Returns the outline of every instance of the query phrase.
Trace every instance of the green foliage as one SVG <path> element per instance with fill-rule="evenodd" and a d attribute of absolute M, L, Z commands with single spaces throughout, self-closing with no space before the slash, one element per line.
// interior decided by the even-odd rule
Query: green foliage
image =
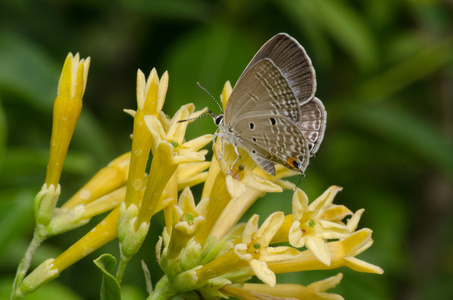
<path fill-rule="evenodd" d="M 351 1 L 329 0 L 303 1 L 284 0 L 212 1 L 202 0 L 182 1 L 10 1 L 0 2 L 0 226 L 0 270 L 5 280 L 13 277 L 20 253 L 25 253 L 25 248 L 12 247 L 32 235 L 32 200 L 44 181 L 51 129 L 52 109 L 61 67 L 68 52 L 80 52 L 82 57 L 91 56 L 92 60 L 81 118 L 75 132 L 63 170 L 61 204 L 75 192 L 101 167 L 115 157 L 129 150 L 133 119 L 121 112 L 123 108 L 135 109 L 135 81 L 138 67 L 146 74 L 155 66 L 160 76 L 167 69 L 171 78 L 164 112 L 171 115 L 183 104 L 193 101 L 199 109 L 206 106 L 218 111 L 211 98 L 196 86 L 197 80 L 217 98 L 226 79 L 233 85 L 253 55 L 266 40 L 278 32 L 288 32 L 304 46 L 312 60 L 317 73 L 318 95 L 329 112 L 324 142 L 300 186 L 312 200 L 333 183 L 345 187 L 335 201 L 355 209 L 366 208 L 360 225 L 373 229 L 374 245 L 365 254 L 365 259 L 382 267 L 386 272 L 383 276 L 346 273 L 341 284 L 332 291 L 341 293 L 347 299 L 401 298 L 419 294 L 419 299 L 447 299 L 453 297 L 453 263 L 451 258 L 453 221 L 453 138 L 453 73 L 452 6 L 440 1 Z M 91 256 L 63 272 L 58 280 L 33 294 L 49 292 L 48 298 L 71 299 L 99 299 L 100 273 L 86 271 L 94 269 Z M 157 216 L 141 250 L 155 284 L 162 274 L 155 261 L 154 246 L 162 225 Z M 279 196 L 265 197 L 251 208 L 265 217 L 272 206 L 290 208 L 290 194 L 286 193 L 288 203 L 282 204 Z M 124 278 L 124 284 L 146 289 L 139 262 L 132 260 Z M 49 242 L 59 254 L 88 230 L 84 226 L 72 236 L 52 238 Z M 215 131 L 211 120 L 205 118 L 190 126 L 188 138 Z M 319 278 L 314 274 L 293 275 L 292 280 L 306 285 Z"/>
<path fill-rule="evenodd" d="M 116 269 L 116 258 L 109 254 L 103 254 L 94 261 L 95 265 L 102 271 L 102 275 L 101 295 L 100 300 L 120 300 L 121 296 L 120 283 L 118 282 L 113 274 Z"/>

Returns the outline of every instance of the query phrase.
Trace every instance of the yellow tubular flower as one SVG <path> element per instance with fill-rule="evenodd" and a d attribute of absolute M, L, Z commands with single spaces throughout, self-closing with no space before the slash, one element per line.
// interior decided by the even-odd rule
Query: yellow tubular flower
<path fill-rule="evenodd" d="M 358 259 L 354 257 L 359 254 L 371 246 L 373 242 L 371 238 L 372 230 L 364 228 L 356 232 L 344 240 L 327 243 L 331 259 L 330 265 L 327 265 L 319 261 L 319 259 L 309 250 L 304 251 L 298 256 L 294 258 L 282 261 L 268 263 L 269 269 L 276 273 L 285 273 L 312 270 L 321 270 L 338 268 L 344 266 L 348 267 L 356 271 L 369 273 L 382 274 L 383 270 L 379 267 Z"/>
<path fill-rule="evenodd" d="M 350 231 L 346 225 L 335 222 L 327 221 L 322 218 L 324 213 L 331 205 L 335 196 L 342 188 L 333 186 L 324 193 L 308 206 L 308 199 L 305 193 L 298 188 L 293 195 L 293 223 L 289 231 L 289 235 L 288 239 L 291 245 L 295 247 L 301 247 L 306 246 L 323 264 L 330 265 L 330 254 L 325 240 L 345 238 L 350 235 Z"/>
<path fill-rule="evenodd" d="M 195 236 L 195 241 L 203 246 L 218 218 L 231 199 L 231 196 L 228 191 L 226 187 L 225 175 L 220 171 L 214 175 L 215 179 L 212 187 L 210 190 L 209 201 L 207 209 L 208 213 L 206 217 L 206 223 L 201 229 Z"/>
<path fill-rule="evenodd" d="M 120 254 L 115 280 L 120 283 L 128 263 L 138 251 L 147 235 L 153 216 L 163 209 L 166 226 L 156 247 L 157 262 L 165 274 L 153 288 L 147 278 L 148 299 L 216 299 L 232 297 L 243 299 L 320 299 L 341 300 L 341 296 L 326 292 L 341 282 L 342 274 L 304 286 L 296 284 L 277 284 L 277 274 L 311 270 L 335 269 L 344 266 L 360 272 L 383 274 L 382 268 L 355 258 L 373 244 L 371 229 L 356 230 L 364 209 L 354 213 L 342 205 L 334 205 L 333 200 L 341 188 L 333 185 L 310 204 L 303 190 L 295 189 L 292 199 L 292 214 L 285 216 L 283 212 L 272 212 L 259 227 L 260 216 L 255 214 L 245 223 L 237 223 L 257 199 L 266 194 L 295 188 L 294 184 L 283 179 L 298 173 L 276 164 L 276 176 L 271 176 L 258 167 L 247 152 L 239 147 L 239 158 L 233 146 L 218 138 L 214 141 L 212 161 L 205 161 L 208 150 L 202 149 L 213 140 L 213 135 L 205 135 L 186 141 L 185 135 L 189 120 L 205 114 L 206 109 L 196 111 L 193 104 L 183 105 L 171 119 L 162 111 L 168 87 L 168 72 L 159 78 L 154 68 L 148 78 L 139 70 L 137 74 L 137 111 L 126 110 L 134 119 L 131 151 L 117 158 L 102 169 L 59 209 L 55 209 L 60 193 L 59 180 L 65 155 L 82 105 L 81 100 L 85 87 L 90 59 L 80 60 L 78 54 L 74 57 L 70 54 L 66 60 L 60 80 L 58 95 L 54 107 L 54 123 L 49 161 L 45 184 L 35 199 L 36 231 L 29 252 L 19 266 L 11 298 L 18 299 L 58 276 L 66 268 L 112 240 L 118 237 Z M 38 245 L 48 237 L 86 224 L 92 216 L 111 211 L 108 215 L 89 232 L 56 258 L 46 260 L 27 276 L 32 255 Z M 224 86 L 221 97 L 224 109 L 233 89 L 228 81 Z M 204 182 L 201 198 L 196 202 L 190 187 Z M 265 284 L 251 284 L 246 282 L 254 275 Z M 148 175 L 146 169 L 150 155 L 152 159 Z M 287 241 L 290 246 L 275 245 Z"/>
<path fill-rule="evenodd" d="M 195 202 L 192 194 L 189 188 L 186 188 L 181 194 L 178 205 L 173 207 L 174 211 L 173 218 L 173 230 L 172 230 L 167 252 L 167 258 L 171 259 L 177 256 L 186 245 L 191 237 L 204 225 L 205 221 L 207 199 L 202 200 L 196 207 Z"/>
<path fill-rule="evenodd" d="M 223 108 L 223 112 L 225 110 L 226 104 L 231 94 L 233 89 L 230 82 L 228 80 L 224 85 L 221 96 L 221 100 Z"/>
<path fill-rule="evenodd" d="M 113 209 L 117 207 L 124 202 L 126 191 L 126 187 L 124 186 L 116 190 L 115 190 L 108 194 L 96 199 L 93 201 L 85 205 L 85 211 L 83 217 L 84 218 L 88 219 L 92 217 Z"/>
<path fill-rule="evenodd" d="M 274 188 L 273 182 L 278 182 L 280 184 L 280 178 L 288 176 L 287 169 L 280 165 L 276 165 L 276 176 L 264 175 L 264 171 L 258 168 L 253 171 L 261 174 L 260 175 L 264 177 L 268 176 L 267 180 L 262 180 L 263 184 L 260 189 L 255 189 L 247 186 L 245 192 L 239 197 L 231 201 L 223 211 L 211 232 L 211 235 L 215 236 L 218 240 L 225 236 L 254 202 L 266 192 L 272 192 L 279 191 Z M 228 181 L 230 178 L 230 184 L 233 184 L 238 181 L 231 180 L 231 176 L 227 176 L 227 188 L 228 186 Z M 244 186 L 239 185 L 239 189 Z M 292 188 L 292 184 L 288 186 Z M 287 232 L 286 234 L 286 242 L 287 240 Z M 290 174 L 294 173 L 292 170 Z"/>
<path fill-rule="evenodd" d="M 176 178 L 178 186 L 178 190 L 182 190 L 187 187 L 191 187 L 198 184 L 202 183 L 206 181 L 208 176 L 208 172 L 202 172 L 206 169 L 211 165 L 211 162 L 198 162 L 185 164 L 180 165 L 176 174 L 177 178 Z"/>
<path fill-rule="evenodd" d="M 241 288 L 230 285 L 224 286 L 221 291 L 231 296 L 238 297 L 242 299 L 297 299 L 304 300 L 308 299 L 331 300 L 341 300 L 344 298 L 337 294 L 327 293 L 325 291 L 334 287 L 339 284 L 343 276 L 340 272 L 339 274 L 320 281 L 315 282 L 305 287 L 297 284 L 277 284 L 276 286 L 272 287 L 262 284 L 254 284 L 246 283 Z"/>
<path fill-rule="evenodd" d="M 137 111 L 133 113 L 134 121 L 133 138 L 132 142 L 131 159 L 127 184 L 125 203 L 127 208 L 131 204 L 138 206 L 141 200 L 140 194 L 142 189 L 146 187 L 145 176 L 145 171 L 152 142 L 152 137 L 145 123 L 144 118 L 147 115 L 158 115 L 165 99 L 165 95 L 168 85 L 168 74 L 164 73 L 160 83 L 155 68 L 150 73 L 147 82 L 143 73 L 139 70 L 137 74 Z"/>
<path fill-rule="evenodd" d="M 227 273 L 245 267 L 247 263 L 251 269 L 251 272 L 264 282 L 270 286 L 274 286 L 276 282 L 275 274 L 266 266 L 269 262 L 289 259 L 297 256 L 300 253 L 295 249 L 283 246 L 277 247 L 268 247 L 273 236 L 278 230 L 284 220 L 284 216 L 282 212 L 276 212 L 267 218 L 260 228 L 258 228 L 258 215 L 255 215 L 248 221 L 243 233 L 241 242 L 235 245 L 232 251 L 220 257 L 197 270 L 197 275 L 200 281 L 219 276 L 223 273 Z M 237 258 L 232 259 L 236 254 Z"/>
<path fill-rule="evenodd" d="M 168 200 L 168 205 L 163 208 L 164 217 L 165 221 L 166 233 L 170 234 L 173 222 L 173 207 L 176 206 L 178 197 L 178 187 L 177 176 L 178 172 L 172 176 L 166 186 L 164 192 L 165 193 Z"/>
<path fill-rule="evenodd" d="M 82 98 L 85 90 L 90 62 L 90 57 L 80 60 L 78 52 L 75 56 L 69 53 L 64 64 L 59 83 L 57 96 L 54 103 L 52 133 L 50 147 L 49 159 L 45 181 L 48 188 L 52 185 L 57 186 L 60 178 L 63 165 L 67 152 L 69 144 L 82 109 Z"/>
<path fill-rule="evenodd" d="M 120 156 L 108 164 L 108 166 L 102 169 L 83 187 L 62 206 L 63 209 L 70 209 L 80 204 L 86 204 L 117 189 L 122 186 L 125 185 L 129 168 L 130 158 L 131 154 L 129 152 Z"/>
<path fill-rule="evenodd" d="M 60 272 L 97 249 L 116 238 L 117 236 L 117 230 L 116 226 L 119 215 L 119 209 L 117 208 L 110 213 L 89 232 L 54 260 L 52 269 Z"/>
<path fill-rule="evenodd" d="M 70 247 L 55 259 L 48 259 L 39 266 L 25 278 L 20 287 L 20 289 L 24 294 L 32 292 L 46 282 L 59 276 L 62 271 L 68 267 L 117 237 L 117 231 L 116 226 L 119 215 L 119 209 L 117 208 L 111 212 L 108 216 L 77 242 Z"/>
<path fill-rule="evenodd" d="M 205 159 L 204 155 L 198 151 L 212 140 L 211 136 L 203 136 L 187 142 L 184 142 L 185 129 L 187 128 L 186 122 L 177 122 L 180 120 L 187 119 L 194 110 L 194 105 L 185 105 L 178 111 L 172 119 L 167 134 L 158 118 L 151 115 L 145 117 L 145 122 L 153 139 L 152 148 L 154 157 L 151 166 L 147 189 L 146 189 L 139 212 L 136 226 L 139 226 L 143 222 L 149 223 L 152 215 L 156 213 L 156 209 L 159 204 L 160 196 L 167 183 L 173 175 L 180 164 L 185 164 L 204 161 Z"/>

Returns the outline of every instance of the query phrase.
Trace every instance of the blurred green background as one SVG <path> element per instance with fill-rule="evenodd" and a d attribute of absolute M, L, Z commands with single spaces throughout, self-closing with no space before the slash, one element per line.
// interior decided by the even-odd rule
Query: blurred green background
<path fill-rule="evenodd" d="M 61 180 L 62 202 L 78 189 L 100 168 L 117 156 L 129 150 L 132 119 L 122 112 L 123 108 L 136 108 L 135 85 L 137 68 L 148 74 L 154 66 L 160 75 L 167 69 L 171 78 L 164 111 L 172 116 L 183 103 L 194 102 L 198 108 L 208 106 L 217 112 L 217 107 L 207 95 L 196 86 L 197 80 L 214 95 L 219 95 L 226 80 L 234 83 L 259 47 L 277 32 L 287 32 L 302 44 L 310 56 L 316 69 L 318 86 L 317 95 L 324 103 L 328 112 L 327 128 L 324 142 L 300 186 L 313 200 L 332 183 L 344 187 L 334 203 L 347 205 L 353 211 L 362 208 L 366 209 L 359 226 L 373 229 L 374 245 L 358 257 L 384 268 L 384 275 L 360 274 L 344 268 L 332 271 L 296 273 L 280 276 L 278 281 L 308 284 L 341 271 L 345 275 L 340 285 L 331 291 L 339 293 L 347 299 L 453 299 L 453 30 L 453 1 L 382 0 L 378 1 L 302 0 L 233 1 L 181 0 L 159 1 L 59 1 L 1 0 L 0 6 L 0 298 L 8 296 L 15 269 L 30 240 L 34 224 L 31 200 L 44 181 L 51 129 L 52 106 L 62 65 L 69 51 L 92 59 L 82 114 L 71 144 Z M 101 276 L 91 261 L 104 252 L 118 253 L 116 240 L 68 269 L 56 280 L 25 299 L 98 299 Z M 161 275 L 154 254 L 154 245 L 162 229 L 163 219 L 160 215 L 154 219 L 147 241 L 126 271 L 124 282 L 127 299 L 144 299 L 145 285 L 140 266 L 140 258 L 149 265 L 155 283 Z M 50 239 L 37 252 L 34 267 L 48 257 L 55 257 L 90 229 L 88 225 L 78 230 Z M 286 202 L 280 201 L 281 195 L 261 198 L 248 214 L 261 213 L 261 221 L 276 209 L 290 213 L 291 192 L 285 192 Z M 215 131 L 211 121 L 206 118 L 189 126 L 188 138 Z"/>

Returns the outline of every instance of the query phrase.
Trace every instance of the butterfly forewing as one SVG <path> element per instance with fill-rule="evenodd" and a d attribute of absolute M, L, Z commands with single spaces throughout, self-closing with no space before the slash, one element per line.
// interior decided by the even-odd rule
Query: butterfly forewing
<path fill-rule="evenodd" d="M 279 68 L 282 74 L 288 81 L 296 97 L 302 105 L 314 96 L 316 89 L 316 84 L 315 71 L 312 65 L 312 63 L 304 48 L 292 37 L 285 33 L 279 33 L 272 38 L 262 46 L 245 69 L 244 73 L 262 59 L 267 58 L 273 61 L 275 65 Z"/>
<path fill-rule="evenodd" d="M 226 105 L 224 117 L 226 127 L 233 125 L 238 119 L 242 118 L 245 114 L 250 113 L 257 115 L 262 113 L 267 114 L 271 114 L 284 116 L 296 123 L 300 118 L 300 107 L 299 103 L 287 81 L 280 71 L 270 59 L 263 59 L 258 62 L 251 68 L 246 71 L 237 83 Z"/>

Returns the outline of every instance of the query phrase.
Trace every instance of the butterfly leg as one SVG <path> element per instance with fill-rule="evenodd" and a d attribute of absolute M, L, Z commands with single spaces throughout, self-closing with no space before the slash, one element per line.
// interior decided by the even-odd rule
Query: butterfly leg
<path fill-rule="evenodd" d="M 218 136 L 220 138 L 221 146 L 221 151 L 220 155 L 219 160 L 221 160 L 223 156 L 224 146 L 224 139 L 223 134 L 217 132 L 219 131 L 217 129 L 216 132 L 214 134 L 214 138 L 215 140 Z M 213 141 L 213 150 L 214 152 L 214 147 L 215 141 Z"/>
<path fill-rule="evenodd" d="M 230 174 L 233 174 L 233 168 L 238 160 L 240 156 L 238 150 L 238 148 L 236 144 L 233 144 L 234 149 L 237 156 L 236 157 L 236 158 L 233 163 L 230 169 Z"/>

